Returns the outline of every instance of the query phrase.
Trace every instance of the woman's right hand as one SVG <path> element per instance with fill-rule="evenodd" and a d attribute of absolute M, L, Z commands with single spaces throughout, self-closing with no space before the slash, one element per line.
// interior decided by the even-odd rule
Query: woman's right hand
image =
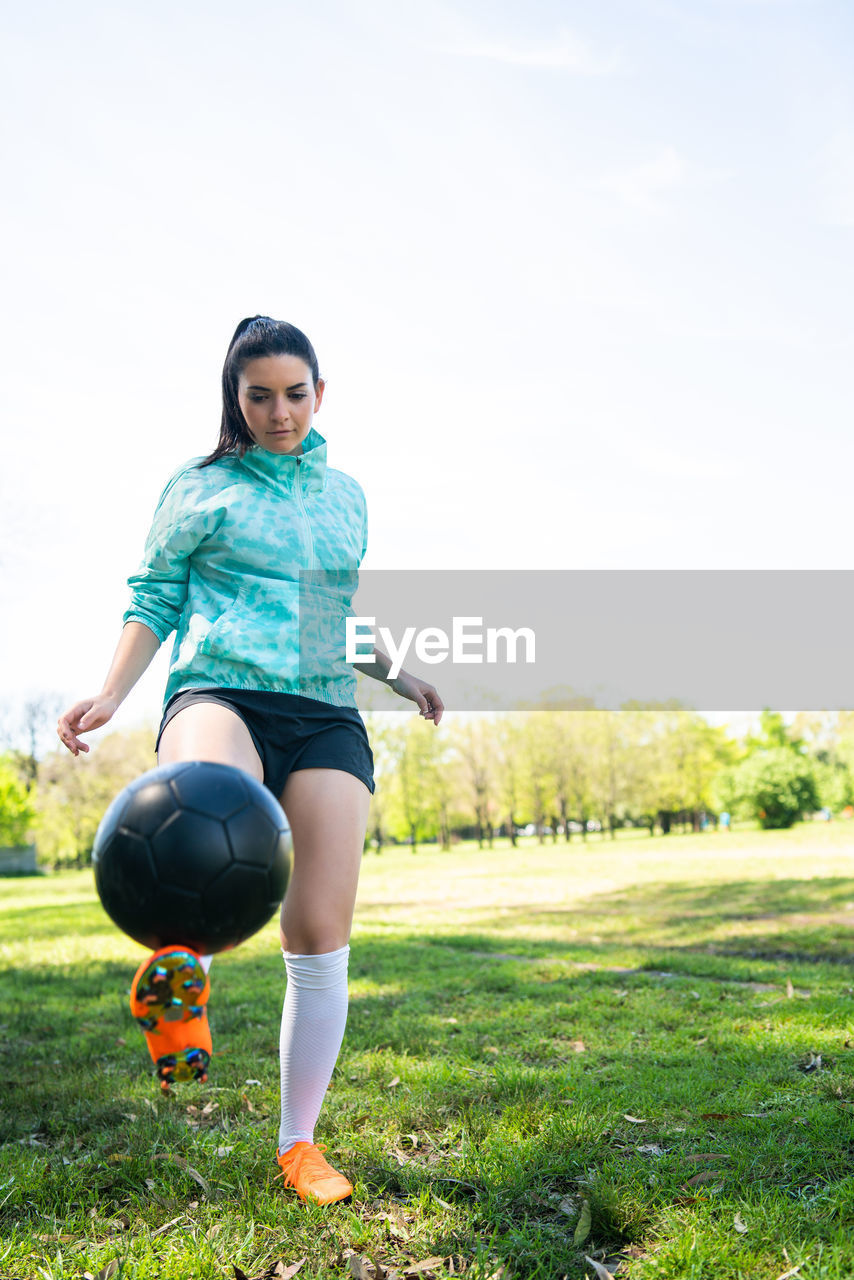
<path fill-rule="evenodd" d="M 120 704 L 116 699 L 103 695 L 78 701 L 58 719 L 57 734 L 65 746 L 76 756 L 82 751 L 87 753 L 90 749 L 88 745 L 81 741 L 77 734 L 91 731 L 100 727 L 111 719 Z"/>

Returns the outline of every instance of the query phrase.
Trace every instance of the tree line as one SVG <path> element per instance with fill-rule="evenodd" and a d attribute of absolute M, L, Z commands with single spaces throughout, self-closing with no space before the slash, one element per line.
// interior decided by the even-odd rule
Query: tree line
<path fill-rule="evenodd" d="M 770 827 L 786 826 L 820 809 L 839 814 L 854 806 L 854 713 L 800 715 L 789 725 L 778 712 L 763 711 L 758 732 L 739 740 L 698 713 L 670 705 L 652 709 L 629 706 L 621 710 L 539 711 L 448 716 L 439 727 L 426 726 L 418 717 L 364 713 L 375 757 L 376 791 L 371 811 L 369 846 L 377 851 L 391 844 L 451 846 L 460 839 L 475 839 L 482 845 L 504 836 L 515 844 L 523 833 L 554 843 L 612 837 L 626 825 L 666 833 L 678 827 L 697 831 L 718 823 L 722 813 Z M 0 759 L 0 846 L 35 841 L 41 866 L 87 866 L 101 815 L 118 791 L 154 764 L 154 732 L 147 729 L 110 733 L 85 757 L 74 759 L 60 747 L 38 754 L 32 706 L 29 728 L 9 741 Z"/>

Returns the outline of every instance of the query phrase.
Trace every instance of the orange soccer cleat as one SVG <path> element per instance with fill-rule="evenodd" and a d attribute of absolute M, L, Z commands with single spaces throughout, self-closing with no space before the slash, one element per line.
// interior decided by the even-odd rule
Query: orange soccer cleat
<path fill-rule="evenodd" d="M 142 1029 L 164 1093 L 174 1083 L 194 1080 L 206 1081 L 212 1046 L 210 1030 L 205 1007 L 210 989 L 208 978 L 196 953 L 186 947 L 170 946 L 154 952 L 139 968 L 132 983 L 130 999 L 131 1012 Z"/>
<path fill-rule="evenodd" d="M 343 1200 L 352 1194 L 353 1187 L 345 1177 L 329 1165 L 321 1153 L 327 1148 L 300 1140 L 283 1154 L 277 1155 L 277 1161 L 281 1168 L 285 1186 L 291 1186 L 304 1201 L 309 1197 L 323 1205 Z"/>

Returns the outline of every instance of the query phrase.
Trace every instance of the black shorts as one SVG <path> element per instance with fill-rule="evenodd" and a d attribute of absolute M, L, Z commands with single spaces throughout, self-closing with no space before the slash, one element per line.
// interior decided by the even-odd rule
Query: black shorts
<path fill-rule="evenodd" d="M 166 705 L 157 738 L 156 751 L 164 728 L 177 713 L 187 706 L 199 702 L 211 702 L 229 707 L 242 718 L 251 736 L 263 766 L 265 784 L 280 801 L 289 773 L 304 768 L 328 768 L 346 771 L 361 779 L 373 795 L 375 788 L 373 776 L 373 757 L 366 730 L 360 714 L 355 708 L 335 706 L 301 695 L 270 691 L 207 687 L 177 692 Z"/>

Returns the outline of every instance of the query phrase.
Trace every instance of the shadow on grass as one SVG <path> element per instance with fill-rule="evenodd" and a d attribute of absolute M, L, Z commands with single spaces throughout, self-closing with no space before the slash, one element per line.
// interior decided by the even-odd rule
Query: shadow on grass
<path fill-rule="evenodd" d="M 104 933 L 114 928 L 112 923 L 102 909 L 90 900 L 63 904 L 61 899 L 43 906 L 28 906 L 25 912 L 4 911 L 0 917 L 0 927 L 4 944 L 28 940 L 46 942 L 63 937 L 87 937 Z"/>
<path fill-rule="evenodd" d="M 657 882 L 590 897 L 577 907 L 523 905 L 476 913 L 476 926 L 487 933 L 487 949 L 522 952 L 535 958 L 550 955 L 591 959 L 591 940 L 595 941 L 597 955 L 611 947 L 640 948 L 657 956 L 703 954 L 811 964 L 854 965 L 854 878 L 808 880 L 738 881 L 718 885 Z M 525 937 L 526 927 L 533 936 Z"/>

